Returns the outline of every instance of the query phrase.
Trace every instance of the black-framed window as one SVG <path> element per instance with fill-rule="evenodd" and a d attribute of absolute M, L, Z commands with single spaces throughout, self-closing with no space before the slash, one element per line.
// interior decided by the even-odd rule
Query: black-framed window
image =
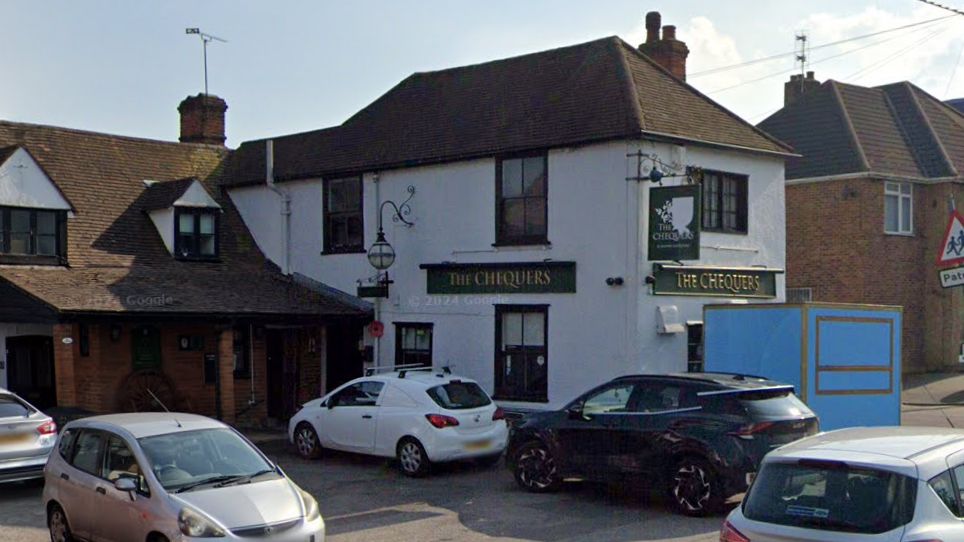
<path fill-rule="evenodd" d="M 182 259 L 216 259 L 219 254 L 219 243 L 218 239 L 219 219 L 218 210 L 203 208 L 175 208 L 175 255 Z"/>
<path fill-rule="evenodd" d="M 249 379 L 251 370 L 251 340 L 250 327 L 247 325 L 239 325 L 234 327 L 233 334 L 234 369 L 233 373 L 235 379 Z"/>
<path fill-rule="evenodd" d="M 687 323 L 687 372 L 703 372 L 704 347 L 703 346 L 703 323 Z"/>
<path fill-rule="evenodd" d="M 60 211 L 28 208 L 0 207 L 0 260 L 4 263 L 59 263 L 66 257 L 66 211 Z"/>
<path fill-rule="evenodd" d="M 548 378 L 548 305 L 496 305 L 495 310 L 496 359 L 495 364 L 495 394 L 498 399 L 543 402 L 548 400 L 547 386 Z"/>
<path fill-rule="evenodd" d="M 432 351 L 433 323 L 403 323 L 395 322 L 395 365 L 418 365 L 432 367 Z"/>
<path fill-rule="evenodd" d="M 548 207 L 547 202 L 548 176 L 548 161 L 546 152 L 535 155 L 497 159 L 496 174 L 496 245 L 548 244 L 547 231 Z"/>
<path fill-rule="evenodd" d="M 703 170 L 702 177 L 702 230 L 707 231 L 729 233 L 748 233 L 748 176 L 708 170 Z"/>
<path fill-rule="evenodd" d="M 360 176 L 351 177 L 331 179 L 325 179 L 323 184 L 324 196 L 324 252 L 329 253 L 352 252 L 364 252 L 363 211 L 363 184 Z"/>
<path fill-rule="evenodd" d="M 83 323 L 78 324 L 79 346 L 79 353 L 81 357 L 90 357 L 90 328 L 89 324 Z"/>

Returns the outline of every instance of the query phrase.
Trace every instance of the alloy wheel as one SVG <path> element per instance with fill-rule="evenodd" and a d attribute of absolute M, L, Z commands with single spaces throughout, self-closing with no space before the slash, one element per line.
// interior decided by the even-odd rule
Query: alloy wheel
<path fill-rule="evenodd" d="M 70 542 L 69 529 L 67 525 L 67 521 L 63 511 L 59 507 L 55 507 L 51 512 L 48 524 L 51 542 Z"/>
<path fill-rule="evenodd" d="M 542 490 L 544 490 L 552 486 L 556 480 L 556 469 L 554 460 L 547 450 L 540 446 L 535 446 L 523 451 L 519 456 L 517 460 L 520 480 L 527 487 Z"/>
<path fill-rule="evenodd" d="M 305 458 L 310 458 L 314 456 L 318 447 L 318 441 L 317 436 L 312 428 L 306 424 L 302 424 L 298 429 L 296 436 L 296 444 L 299 454 Z"/>
<path fill-rule="evenodd" d="M 399 456 L 399 460 L 403 470 L 408 473 L 414 473 L 418 472 L 424 459 L 420 448 L 415 442 L 407 441 L 401 445 Z"/>
<path fill-rule="evenodd" d="M 675 472 L 672 493 L 680 508 L 693 512 L 704 511 L 712 496 L 712 487 L 709 474 L 700 466 L 690 463 L 680 464 Z"/>

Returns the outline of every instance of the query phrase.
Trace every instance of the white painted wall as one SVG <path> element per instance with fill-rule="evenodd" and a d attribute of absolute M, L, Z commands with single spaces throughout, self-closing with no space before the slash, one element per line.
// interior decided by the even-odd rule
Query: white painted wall
<path fill-rule="evenodd" d="M 69 204 L 54 184 L 26 150 L 19 148 L 0 166 L 0 206 L 26 207 L 59 210 L 70 210 Z"/>
<path fill-rule="evenodd" d="M 693 265 L 763 265 L 783 269 L 785 260 L 785 231 L 782 159 L 725 151 L 688 147 L 683 155 L 675 145 L 631 141 L 552 150 L 549 154 L 549 247 L 491 247 L 495 239 L 495 159 L 483 159 L 440 165 L 386 171 L 364 175 L 365 247 L 374 242 L 378 201 L 404 201 L 409 184 L 417 189 L 411 204 L 413 228 L 392 222 L 388 207 L 383 218 L 386 237 L 399 255 L 391 270 L 391 299 L 378 301 L 379 318 L 386 324 L 386 333 L 379 343 L 381 365 L 394 363 L 394 322 L 434 322 L 433 359 L 437 365 L 454 364 L 456 372 L 479 380 L 491 392 L 494 379 L 494 304 L 549 304 L 549 406 L 559 406 L 591 386 L 629 372 L 685 371 L 686 365 L 686 335 L 657 336 L 654 329 L 657 304 L 677 304 L 683 320 L 702 320 L 702 305 L 727 301 L 720 298 L 651 296 L 643 280 L 652 267 L 645 259 L 645 229 L 649 183 L 626 182 L 626 177 L 635 174 L 635 159 L 625 156 L 639 148 L 662 157 L 681 157 L 686 164 L 750 175 L 749 235 L 703 234 L 700 262 L 686 262 Z M 577 294 L 426 295 L 426 273 L 419 264 L 450 262 L 466 263 L 543 261 L 577 261 Z M 322 183 L 318 179 L 281 184 L 292 198 L 292 269 L 352 294 L 358 283 L 374 274 L 364 254 L 319 255 L 323 248 Z M 234 189 L 229 193 L 262 250 L 275 262 L 281 262 L 281 200 L 264 186 Z M 619 276 L 626 280 L 622 287 L 609 287 L 604 279 Z M 784 288 L 781 277 L 777 286 L 782 300 Z"/>
<path fill-rule="evenodd" d="M 174 217 L 174 208 L 157 209 L 150 212 L 149 216 L 154 224 L 168 251 L 172 254 L 174 253 L 174 234 L 175 230 Z"/>
<path fill-rule="evenodd" d="M 0 323 L 0 363 L 2 363 L 2 368 L 0 368 L 0 387 L 7 388 L 8 355 L 6 345 L 6 341 L 8 337 L 12 337 L 28 335 L 41 335 L 52 336 L 52 326 L 41 324 L 18 324 Z"/>

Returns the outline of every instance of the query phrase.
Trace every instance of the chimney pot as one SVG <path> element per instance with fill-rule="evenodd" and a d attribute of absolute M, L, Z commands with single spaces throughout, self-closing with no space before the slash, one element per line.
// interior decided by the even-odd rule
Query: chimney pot
<path fill-rule="evenodd" d="M 647 13 L 645 19 L 645 23 L 647 31 L 646 43 L 653 43 L 659 40 L 659 31 L 661 24 L 661 16 L 659 12 L 653 11 Z"/>
<path fill-rule="evenodd" d="M 815 79 L 813 71 L 808 71 L 806 75 L 798 74 L 791 75 L 790 80 L 785 84 L 784 91 L 784 106 L 787 107 L 799 100 L 803 95 L 821 87 L 821 83 Z"/>
<path fill-rule="evenodd" d="M 179 105 L 178 110 L 180 114 L 180 141 L 186 143 L 201 143 L 224 146 L 225 140 L 225 113 L 228 107 L 224 100 L 216 96 L 202 93 L 195 96 L 190 96 L 184 99 Z"/>
<path fill-rule="evenodd" d="M 662 39 L 660 39 L 660 31 L 661 17 L 658 12 L 649 12 L 646 16 L 647 39 L 645 43 L 639 45 L 638 50 L 679 79 L 685 81 L 686 77 L 686 60 L 689 50 L 684 42 L 676 39 L 676 27 L 672 25 L 662 26 Z"/>

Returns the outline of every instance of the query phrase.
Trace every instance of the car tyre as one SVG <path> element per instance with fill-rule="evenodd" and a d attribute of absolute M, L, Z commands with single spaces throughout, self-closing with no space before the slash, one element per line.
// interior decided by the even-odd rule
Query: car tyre
<path fill-rule="evenodd" d="M 400 471 L 407 476 L 414 477 L 422 477 L 428 474 L 431 467 L 431 463 L 421 443 L 417 440 L 410 437 L 406 437 L 401 440 L 397 447 L 397 459 Z"/>
<path fill-rule="evenodd" d="M 320 457 L 322 452 L 322 447 L 317 433 L 312 425 L 308 422 L 301 422 L 295 427 L 294 438 L 295 444 L 299 455 L 305 459 L 316 459 Z"/>
<path fill-rule="evenodd" d="M 65 513 L 59 505 L 53 504 L 48 514 L 48 528 L 51 542 L 73 542 L 74 539 L 71 533 L 68 521 Z"/>
<path fill-rule="evenodd" d="M 683 515 L 699 517 L 708 515 L 720 510 L 725 500 L 721 483 L 715 470 L 705 459 L 694 456 L 688 456 L 676 462 L 668 476 L 669 498 L 674 509 Z"/>
<path fill-rule="evenodd" d="M 514 455 L 514 476 L 518 485 L 530 492 L 541 493 L 555 491 L 561 487 L 562 481 L 558 474 L 554 458 L 547 445 L 537 440 L 523 445 Z"/>
<path fill-rule="evenodd" d="M 485 468 L 489 468 L 498 465 L 502 458 L 502 452 L 495 454 L 491 454 L 479 457 L 474 460 L 478 465 Z"/>

